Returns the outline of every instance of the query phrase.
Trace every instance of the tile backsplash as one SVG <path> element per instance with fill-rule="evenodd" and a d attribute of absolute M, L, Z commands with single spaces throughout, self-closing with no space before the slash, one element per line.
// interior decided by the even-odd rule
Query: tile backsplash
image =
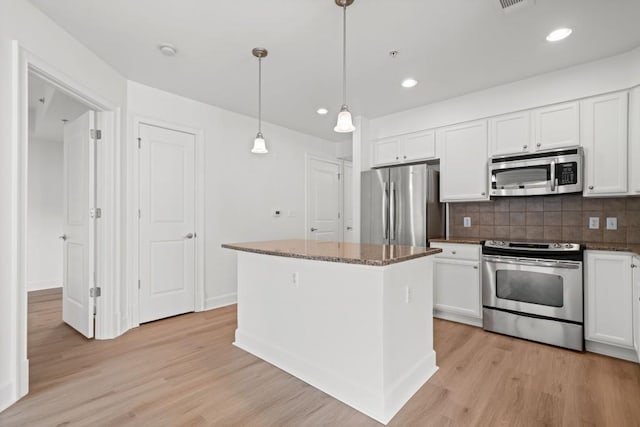
<path fill-rule="evenodd" d="M 464 238 L 519 239 L 532 239 L 594 242 L 616 242 L 632 244 L 640 244 L 640 198 L 632 197 L 610 198 L 584 198 L 579 194 L 557 196 L 511 197 L 497 198 L 488 202 L 464 203 L 449 203 L 450 237 Z M 606 230 L 608 217 L 617 218 L 617 230 Z M 589 217 L 599 217 L 599 229 L 589 229 Z M 463 227 L 465 217 L 471 218 L 471 227 Z"/>

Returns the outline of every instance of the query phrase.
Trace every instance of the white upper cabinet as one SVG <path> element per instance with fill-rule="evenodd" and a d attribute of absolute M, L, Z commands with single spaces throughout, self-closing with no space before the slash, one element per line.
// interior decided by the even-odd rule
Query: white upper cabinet
<path fill-rule="evenodd" d="M 435 139 L 435 131 L 431 130 L 427 130 L 410 134 L 387 138 L 376 141 L 372 143 L 373 157 L 373 166 L 379 166 L 427 160 L 436 158 Z"/>
<path fill-rule="evenodd" d="M 634 257 L 632 263 L 633 261 L 633 284 L 634 288 L 633 299 L 633 315 L 634 345 L 639 361 L 640 359 L 640 257 Z"/>
<path fill-rule="evenodd" d="M 629 104 L 629 177 L 629 194 L 634 195 L 640 195 L 640 87 L 637 87 L 630 91 Z"/>
<path fill-rule="evenodd" d="M 585 251 L 585 258 L 586 271 L 585 278 L 585 324 L 586 328 L 585 337 L 588 340 L 633 349 L 634 345 L 633 328 L 633 279 L 632 256 L 628 254 L 618 254 L 609 252 L 591 251 Z"/>
<path fill-rule="evenodd" d="M 442 202 L 472 201 L 481 201 L 489 199 L 487 188 L 488 184 L 487 171 L 488 148 L 487 133 L 487 121 L 483 120 L 439 129 L 437 136 L 439 140 L 438 145 L 442 149 L 440 187 L 440 197 Z"/>
<path fill-rule="evenodd" d="M 569 102 L 536 109 L 532 111 L 533 127 L 533 136 L 534 150 L 546 150 L 576 146 L 580 145 L 579 102 Z"/>
<path fill-rule="evenodd" d="M 490 118 L 488 121 L 489 141 L 489 152 L 490 156 L 505 155 L 533 151 L 531 124 L 531 114 L 528 110 L 521 112 L 508 114 Z"/>
<path fill-rule="evenodd" d="M 618 195 L 627 193 L 627 170 L 628 160 L 627 156 L 628 142 L 628 92 L 620 92 L 586 99 L 582 101 L 580 106 L 581 116 L 581 132 L 582 144 L 585 154 L 585 185 L 584 196 Z"/>

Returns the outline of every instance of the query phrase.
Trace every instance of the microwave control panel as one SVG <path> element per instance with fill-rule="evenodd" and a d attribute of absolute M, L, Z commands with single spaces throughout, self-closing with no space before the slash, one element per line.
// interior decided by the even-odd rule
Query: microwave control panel
<path fill-rule="evenodd" d="M 556 177 L 558 181 L 558 185 L 570 185 L 577 184 L 578 175 L 577 168 L 577 162 L 569 162 L 567 163 L 561 163 L 556 165 Z"/>

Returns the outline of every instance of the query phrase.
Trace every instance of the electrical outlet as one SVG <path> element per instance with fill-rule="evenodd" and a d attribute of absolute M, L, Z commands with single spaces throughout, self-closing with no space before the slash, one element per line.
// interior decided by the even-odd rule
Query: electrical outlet
<path fill-rule="evenodd" d="M 463 222 L 464 227 L 467 228 L 471 227 L 471 218 L 469 217 L 464 217 Z"/>
<path fill-rule="evenodd" d="M 599 217 L 589 217 L 589 229 L 599 229 Z"/>
<path fill-rule="evenodd" d="M 607 217 L 606 220 L 606 229 L 609 230 L 617 230 L 617 217 Z"/>

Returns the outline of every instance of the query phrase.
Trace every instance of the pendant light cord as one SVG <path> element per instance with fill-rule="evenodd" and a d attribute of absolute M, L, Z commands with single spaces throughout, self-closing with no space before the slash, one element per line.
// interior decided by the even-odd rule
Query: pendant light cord
<path fill-rule="evenodd" d="M 347 77 L 346 66 L 346 48 L 347 50 L 346 39 L 347 36 L 346 31 L 346 19 L 347 14 L 346 13 L 347 9 L 346 2 L 343 7 L 343 105 L 346 105 L 347 91 L 347 87 L 346 81 Z"/>
<path fill-rule="evenodd" d="M 259 133 L 261 133 L 261 63 L 262 59 L 263 58 L 259 57 L 259 95 L 258 99 L 259 121 Z"/>

